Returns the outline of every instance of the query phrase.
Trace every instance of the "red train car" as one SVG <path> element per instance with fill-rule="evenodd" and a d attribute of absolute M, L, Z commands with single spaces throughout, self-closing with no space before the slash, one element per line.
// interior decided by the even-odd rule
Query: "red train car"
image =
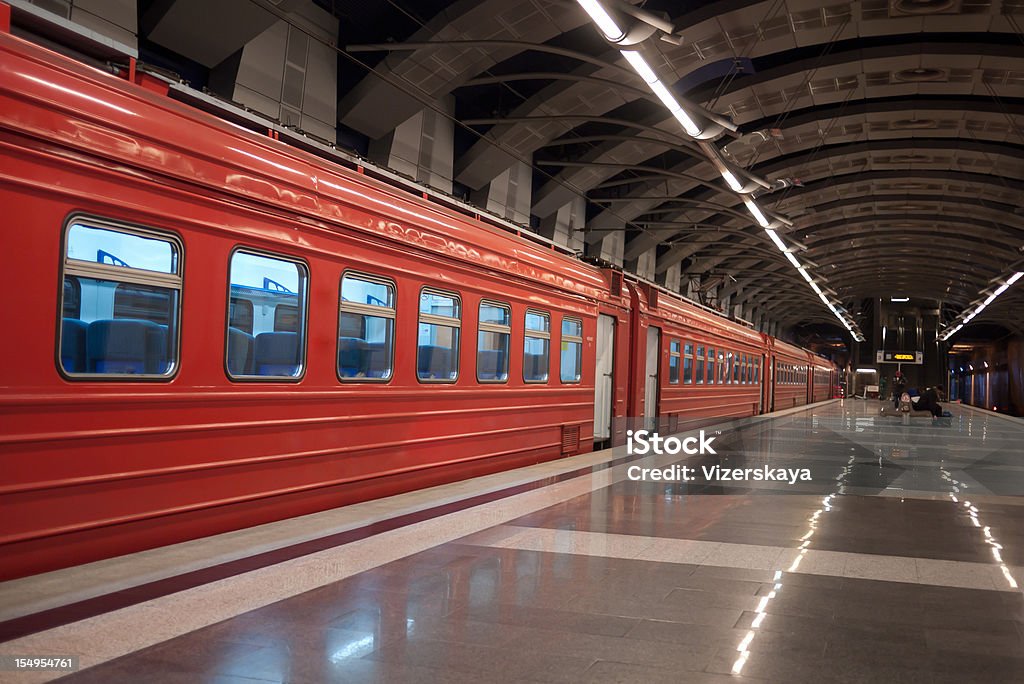
<path fill-rule="evenodd" d="M 632 286 L 634 296 L 637 378 L 641 380 L 633 385 L 635 416 L 643 416 L 649 427 L 658 426 L 663 430 L 676 431 L 719 420 L 752 416 L 763 412 L 761 385 L 765 349 L 763 337 L 756 332 L 651 285 L 637 284 Z"/>
<path fill-rule="evenodd" d="M 774 341 L 656 287 L 589 264 L 252 131 L 247 131 L 168 98 L 166 85 L 140 74 L 141 86 L 0 32 L 0 200 L 8 210 L 2 240 L 10 259 L 0 278 L 9 299 L 6 320 L 18 323 L 0 338 L 0 358 L 6 359 L 0 397 L 0 580 L 592 450 L 595 444 L 621 444 L 630 416 L 670 430 L 799 404 L 796 388 L 772 386 L 784 364 L 809 363 L 807 352 Z"/>
<path fill-rule="evenodd" d="M 7 35 L 0 35 L 0 118 L 4 180 L 0 200 L 8 210 L 4 251 L 33 257 L 13 259 L 0 278 L 5 291 L 23 293 L 9 314 L 19 333 L 2 336 L 0 356 L 17 362 L 4 369 L 1 545 L 4 577 L 316 510 L 591 449 L 596 310 L 608 287 L 601 274 L 589 266 L 344 170 Z"/>

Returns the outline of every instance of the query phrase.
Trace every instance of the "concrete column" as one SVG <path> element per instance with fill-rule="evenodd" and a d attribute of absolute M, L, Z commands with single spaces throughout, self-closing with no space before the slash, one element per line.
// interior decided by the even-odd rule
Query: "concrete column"
<path fill-rule="evenodd" d="M 401 124 L 392 133 L 370 143 L 370 158 L 377 162 L 409 176 L 424 184 L 447 193 L 451 193 L 454 161 L 454 126 L 452 118 L 443 115 L 433 109 L 424 109 Z M 454 99 L 449 96 L 440 103 L 442 109 L 450 114 L 454 113 Z"/>
<path fill-rule="evenodd" d="M 656 282 L 672 292 L 680 292 L 681 274 L 681 268 L 678 262 L 661 273 L 656 273 Z"/>
<path fill-rule="evenodd" d="M 654 281 L 655 272 L 656 252 L 656 248 L 652 248 L 642 253 L 635 259 L 630 259 L 626 261 L 626 270 L 636 273 L 639 277 L 650 281 Z"/>
<path fill-rule="evenodd" d="M 277 21 L 245 44 L 236 60 L 226 60 L 211 71 L 211 82 L 229 83 L 216 89 L 231 93 L 232 99 L 277 120 L 331 142 L 336 142 L 337 72 L 337 56 L 334 49 L 307 34 L 332 42 L 337 40 L 339 20 L 312 3 L 301 3 L 289 16 L 300 28 L 283 21 Z"/>
<path fill-rule="evenodd" d="M 608 232 L 602 238 L 595 242 L 587 245 L 587 253 L 598 257 L 613 264 L 621 267 L 623 265 L 624 243 L 624 230 Z"/>
<path fill-rule="evenodd" d="M 532 193 L 532 169 L 527 163 L 517 161 L 496 177 L 480 191 L 472 195 L 476 203 L 485 207 L 488 211 L 523 225 L 529 225 Z"/>
<path fill-rule="evenodd" d="M 51 12 L 64 19 L 124 45 L 137 50 L 138 46 L 138 13 L 136 0 L 50 0 L 46 2 L 32 2 L 37 8 Z"/>
<path fill-rule="evenodd" d="M 542 220 L 539 233 L 558 244 L 581 253 L 584 249 L 584 243 L 582 230 L 585 225 L 586 207 L 586 200 L 581 196 L 576 198 L 562 206 L 558 211 Z"/>

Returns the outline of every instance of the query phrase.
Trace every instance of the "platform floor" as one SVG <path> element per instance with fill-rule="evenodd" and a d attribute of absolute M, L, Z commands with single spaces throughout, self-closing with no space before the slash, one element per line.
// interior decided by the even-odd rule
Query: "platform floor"
<path fill-rule="evenodd" d="M 78 654 L 83 669 L 66 677 L 69 682 L 698 682 L 1024 682 L 1024 421 L 953 405 L 952 427 L 879 417 L 877 401 L 848 400 L 719 426 L 716 456 L 630 458 L 620 449 L 582 456 L 0 585 L 0 655 Z M 627 467 L 672 464 L 810 468 L 812 482 L 757 484 L 634 482 L 627 478 Z M 1 673 L 0 681 L 46 681 L 59 673 Z"/>

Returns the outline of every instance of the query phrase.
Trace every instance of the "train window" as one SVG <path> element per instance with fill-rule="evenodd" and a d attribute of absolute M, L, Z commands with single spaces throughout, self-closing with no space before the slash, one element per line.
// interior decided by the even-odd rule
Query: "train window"
<path fill-rule="evenodd" d="M 726 355 L 724 350 L 719 350 L 718 355 L 718 384 L 725 384 L 727 380 L 728 375 L 726 371 Z"/>
<path fill-rule="evenodd" d="M 747 359 L 747 354 L 738 354 L 739 370 L 739 384 L 747 384 L 747 367 L 746 363 Z"/>
<path fill-rule="evenodd" d="M 236 297 L 231 297 L 229 301 L 229 326 L 243 331 L 250 335 L 253 335 L 254 310 L 252 301 Z"/>
<path fill-rule="evenodd" d="M 704 384 L 705 378 L 705 350 L 704 346 L 699 345 L 696 347 L 695 362 L 695 380 L 696 384 Z"/>
<path fill-rule="evenodd" d="M 669 376 L 669 384 L 679 384 L 680 378 L 680 365 L 681 343 L 679 340 L 670 340 Z"/>
<path fill-rule="evenodd" d="M 707 353 L 707 384 L 715 384 L 716 380 L 716 352 L 715 348 L 708 348 Z"/>
<path fill-rule="evenodd" d="M 581 381 L 582 369 L 582 359 L 583 325 L 581 320 L 572 318 L 563 318 L 561 336 L 560 380 L 564 383 L 577 383 Z"/>
<path fill-rule="evenodd" d="M 693 384 L 693 344 L 689 342 L 685 342 L 683 348 L 683 384 Z"/>
<path fill-rule="evenodd" d="M 456 382 L 459 370 L 459 335 L 461 327 L 461 302 L 458 295 L 427 289 L 423 289 L 420 294 L 417 360 L 417 376 L 420 381 L 429 382 Z"/>
<path fill-rule="evenodd" d="M 62 297 L 60 308 L 63 317 L 58 342 L 60 366 L 70 376 L 142 377 L 170 377 L 177 367 L 182 275 L 180 242 L 172 235 L 129 227 L 105 221 L 78 217 L 69 222 L 66 235 Z"/>
<path fill-rule="evenodd" d="M 547 382 L 549 374 L 550 320 L 550 314 L 533 310 L 528 310 L 525 317 L 524 359 L 523 364 L 523 373 L 524 381 L 530 383 L 542 383 Z"/>
<path fill-rule="evenodd" d="M 343 273 L 340 287 L 337 368 L 338 378 L 343 381 L 386 381 L 391 378 L 393 370 L 396 289 L 394 283 L 379 277 L 352 273 Z"/>
<path fill-rule="evenodd" d="M 229 377 L 263 380 L 300 378 L 304 370 L 305 323 L 308 273 L 305 263 L 287 257 L 264 254 L 238 249 L 230 256 L 229 277 L 229 313 L 225 341 L 226 370 Z M 252 311 L 251 328 L 239 327 L 234 323 L 250 324 L 247 314 L 250 307 Z"/>
<path fill-rule="evenodd" d="M 732 384 L 740 384 L 740 377 L 742 362 L 741 355 L 737 353 L 733 355 L 732 370 Z"/>
<path fill-rule="evenodd" d="M 760 374 L 760 358 L 754 358 L 754 380 L 755 384 L 760 384 L 761 379 Z"/>
<path fill-rule="evenodd" d="M 479 313 L 477 363 L 477 378 L 479 382 L 507 382 L 508 378 L 511 325 L 511 308 L 506 304 L 485 301 L 480 302 Z"/>

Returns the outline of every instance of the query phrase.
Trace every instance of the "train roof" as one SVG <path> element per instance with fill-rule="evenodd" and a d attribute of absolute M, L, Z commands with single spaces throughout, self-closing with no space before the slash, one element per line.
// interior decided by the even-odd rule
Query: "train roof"
<path fill-rule="evenodd" d="M 496 271 L 598 300 L 608 289 L 601 270 L 561 252 L 429 202 L 320 157 L 259 134 L 167 97 L 161 92 L 135 84 L 9 34 L 1 34 L 0 95 L 8 101 L 0 110 L 0 124 L 65 146 L 163 176 L 319 220 L 322 227 L 336 230 L 341 226 Z M 27 109 L 42 109 L 47 113 L 27 117 Z"/>

